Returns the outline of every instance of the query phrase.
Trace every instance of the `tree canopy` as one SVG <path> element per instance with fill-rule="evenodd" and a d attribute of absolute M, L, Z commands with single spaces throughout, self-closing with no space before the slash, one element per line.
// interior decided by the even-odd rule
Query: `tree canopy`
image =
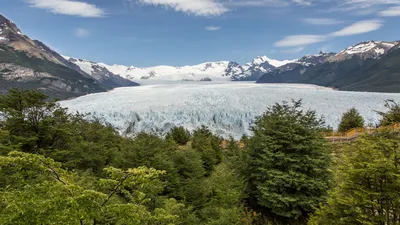
<path fill-rule="evenodd" d="M 330 160 L 330 148 L 320 133 L 323 123 L 322 119 L 317 117 L 315 111 L 304 111 L 301 107 L 301 101 L 294 101 L 290 104 L 285 102 L 268 108 L 264 115 L 257 119 L 253 128 L 254 135 L 250 139 L 248 148 L 250 152 L 249 170 L 250 174 L 249 180 L 250 202 L 270 220 L 277 224 L 306 224 L 307 218 L 318 208 L 319 204 L 325 201 L 330 185 L 330 174 L 329 170 Z"/>
<path fill-rule="evenodd" d="M 341 121 L 339 125 L 338 130 L 340 132 L 345 132 L 350 130 L 354 128 L 363 128 L 364 126 L 364 120 L 362 116 L 360 114 L 355 108 L 352 108 L 346 112 L 342 115 Z"/>

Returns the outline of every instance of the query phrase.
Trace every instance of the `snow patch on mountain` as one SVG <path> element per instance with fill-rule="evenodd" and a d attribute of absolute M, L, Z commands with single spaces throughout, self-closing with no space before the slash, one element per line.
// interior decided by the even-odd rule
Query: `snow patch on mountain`
<path fill-rule="evenodd" d="M 267 63 L 275 67 L 279 67 L 296 61 L 298 59 L 290 60 L 285 60 L 281 61 L 273 59 L 268 58 L 270 57 L 264 56 L 257 56 L 251 63 L 245 64 L 248 66 L 257 65 L 261 65 L 262 63 L 269 62 Z"/>
<path fill-rule="evenodd" d="M 374 58 L 378 58 L 383 55 L 385 54 L 396 45 L 399 43 L 397 42 L 393 42 L 373 41 L 370 41 L 366 42 L 362 42 L 355 45 L 349 47 L 343 50 L 334 56 L 330 57 L 327 61 L 339 61 L 351 58 L 355 55 L 358 56 L 363 59 Z"/>
<path fill-rule="evenodd" d="M 67 57 L 66 59 L 72 62 L 77 65 L 86 73 L 90 75 L 92 75 L 94 71 L 94 66 L 96 63 L 85 60 L 77 59 L 72 59 L 71 57 Z"/>
<path fill-rule="evenodd" d="M 367 43 L 363 43 L 353 46 L 351 46 L 346 49 L 342 51 L 342 53 L 351 54 L 357 54 L 369 51 L 377 46 L 378 45 L 374 42 L 369 42 Z"/>
<path fill-rule="evenodd" d="M 214 81 L 240 80 L 247 79 L 255 80 L 264 73 L 272 71 L 278 67 L 296 61 L 294 60 L 285 60 L 281 61 L 270 58 L 266 56 L 258 56 L 250 62 L 244 65 L 241 65 L 232 61 L 222 61 L 201 63 L 197 65 L 177 67 L 164 65 L 151 67 L 141 67 L 118 65 L 117 64 L 111 65 L 103 63 L 98 63 L 98 65 L 103 66 L 113 73 L 134 81 L 147 79 L 158 80 L 172 80 L 176 81 L 185 80 L 199 81 L 205 78 L 209 78 Z"/>
<path fill-rule="evenodd" d="M 129 67 L 121 65 L 108 65 L 104 63 L 99 63 L 99 65 L 103 66 L 115 74 L 118 74 L 128 79 L 133 80 L 147 79 L 168 80 L 182 80 L 184 79 L 199 80 L 203 78 L 210 78 L 214 80 L 229 80 L 229 78 L 225 72 L 230 64 L 230 61 L 221 61 L 217 62 L 208 62 L 192 66 L 175 67 L 162 65 L 163 66 L 157 66 L 145 68 L 136 67 L 132 66 Z"/>

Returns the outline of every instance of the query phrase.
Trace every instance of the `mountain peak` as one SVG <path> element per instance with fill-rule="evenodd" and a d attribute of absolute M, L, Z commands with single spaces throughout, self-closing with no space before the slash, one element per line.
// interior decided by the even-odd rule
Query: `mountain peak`
<path fill-rule="evenodd" d="M 0 15 L 0 24 L 11 23 L 11 21 L 9 20 L 1 14 Z"/>
<path fill-rule="evenodd" d="M 365 41 L 351 46 L 343 50 L 337 54 L 329 58 L 328 61 L 339 61 L 348 59 L 354 57 L 352 56 L 357 56 L 363 59 L 374 58 L 378 58 L 386 53 L 395 46 L 399 42 L 395 42 L 379 41 L 372 40 L 370 41 Z"/>
<path fill-rule="evenodd" d="M 249 66 L 260 65 L 267 62 L 270 65 L 275 67 L 279 67 L 295 61 L 297 60 L 283 60 L 283 61 L 272 59 L 267 56 L 257 56 L 256 58 L 251 61 L 253 62 L 246 64 Z"/>

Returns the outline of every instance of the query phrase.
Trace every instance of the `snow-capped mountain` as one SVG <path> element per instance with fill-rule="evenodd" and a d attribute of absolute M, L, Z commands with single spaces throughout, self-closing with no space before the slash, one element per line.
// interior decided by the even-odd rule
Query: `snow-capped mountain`
<path fill-rule="evenodd" d="M 278 67 L 294 61 L 296 60 L 288 60 L 282 61 L 271 59 L 266 56 L 260 56 L 262 57 L 257 57 L 250 62 L 244 65 L 241 65 L 232 61 L 228 61 L 208 62 L 196 65 L 179 67 L 167 66 L 157 66 L 145 68 L 141 67 L 118 65 L 110 65 L 103 63 L 98 63 L 99 66 L 103 66 L 113 73 L 131 80 L 156 79 L 157 80 L 189 80 L 198 81 L 205 78 L 209 78 L 212 80 L 256 80 L 265 73 L 275 70 Z"/>
<path fill-rule="evenodd" d="M 138 85 L 130 80 L 123 78 L 122 77 L 111 72 L 105 67 L 94 62 L 86 60 L 73 58 L 68 56 L 62 56 L 69 62 L 76 65 L 77 66 L 83 71 L 87 74 L 88 74 L 96 80 L 102 83 L 111 87 L 131 86 L 135 86 Z"/>
<path fill-rule="evenodd" d="M 319 54 L 309 55 L 307 55 L 295 60 L 292 60 L 291 62 L 281 66 L 277 68 L 277 73 L 281 73 L 292 70 L 295 68 L 305 68 L 317 65 L 326 62 L 326 60 L 335 55 L 337 53 L 330 53 L 322 52 L 322 50 Z"/>
<path fill-rule="evenodd" d="M 309 55 L 304 56 L 289 63 L 281 66 L 272 71 L 263 74 L 257 81 L 259 83 L 283 83 L 281 82 L 289 83 L 293 83 L 300 82 L 302 76 L 308 69 L 323 63 L 330 57 L 336 54 L 334 53 L 330 53 L 320 52 L 319 54 Z"/>
<path fill-rule="evenodd" d="M 253 66 L 265 64 L 266 62 L 270 65 L 276 68 L 287 64 L 296 61 L 296 59 L 294 60 L 285 60 L 281 61 L 273 59 L 268 58 L 270 57 L 264 56 L 259 56 L 252 60 L 252 62 L 246 64 L 246 66 Z"/>
<path fill-rule="evenodd" d="M 358 91 L 391 92 L 399 92 L 400 83 L 398 78 L 400 73 L 399 61 L 400 57 L 399 42 L 397 41 L 392 42 L 378 41 L 369 41 L 367 42 L 362 42 L 347 48 L 337 54 L 321 56 L 321 58 L 313 56 L 311 57 L 307 56 L 302 58 L 303 64 L 291 63 L 279 68 L 275 71 L 264 75 L 256 82 L 261 83 L 305 83 L 338 88 L 339 90 Z M 310 63 L 310 60 L 315 64 Z"/>
<path fill-rule="evenodd" d="M 367 59 L 371 58 L 376 59 L 385 54 L 391 49 L 399 43 L 400 42 L 395 42 L 373 41 L 369 41 L 367 42 L 362 42 L 347 48 L 335 55 L 329 58 L 328 61 L 333 62 L 341 61 L 344 60 L 352 58 L 355 55 L 362 59 Z"/>
<path fill-rule="evenodd" d="M 0 14 L 0 44 L 5 45 L 11 47 L 15 50 L 25 52 L 28 56 L 53 62 L 62 65 L 69 67 L 73 66 L 66 60 L 57 53 L 38 40 L 34 40 L 22 33 L 20 29 L 12 22 Z"/>
<path fill-rule="evenodd" d="M 192 66 L 175 67 L 171 66 L 159 66 L 143 68 L 139 67 L 132 66 L 114 65 L 108 65 L 103 63 L 99 63 L 99 65 L 103 66 L 113 73 L 121 76 L 131 80 L 151 79 L 164 80 L 190 80 L 197 81 L 205 78 L 209 78 L 213 80 L 230 80 L 231 76 L 237 73 L 241 73 L 242 69 L 239 65 L 233 62 L 225 61 L 220 61 L 218 62 L 208 62 Z"/>

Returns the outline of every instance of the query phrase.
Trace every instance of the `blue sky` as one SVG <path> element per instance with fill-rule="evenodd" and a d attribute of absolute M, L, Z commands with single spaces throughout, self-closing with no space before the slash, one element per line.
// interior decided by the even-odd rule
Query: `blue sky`
<path fill-rule="evenodd" d="M 196 64 L 208 61 L 229 60 L 244 64 L 257 56 L 263 55 L 280 60 L 297 58 L 306 54 L 314 54 L 321 50 L 337 52 L 351 45 L 368 40 L 400 40 L 400 0 L 2 0 L 1 13 L 16 23 L 24 33 L 35 39 L 41 40 L 55 50 L 65 55 L 111 64 L 119 64 L 139 66 L 170 65 L 179 66 Z"/>

